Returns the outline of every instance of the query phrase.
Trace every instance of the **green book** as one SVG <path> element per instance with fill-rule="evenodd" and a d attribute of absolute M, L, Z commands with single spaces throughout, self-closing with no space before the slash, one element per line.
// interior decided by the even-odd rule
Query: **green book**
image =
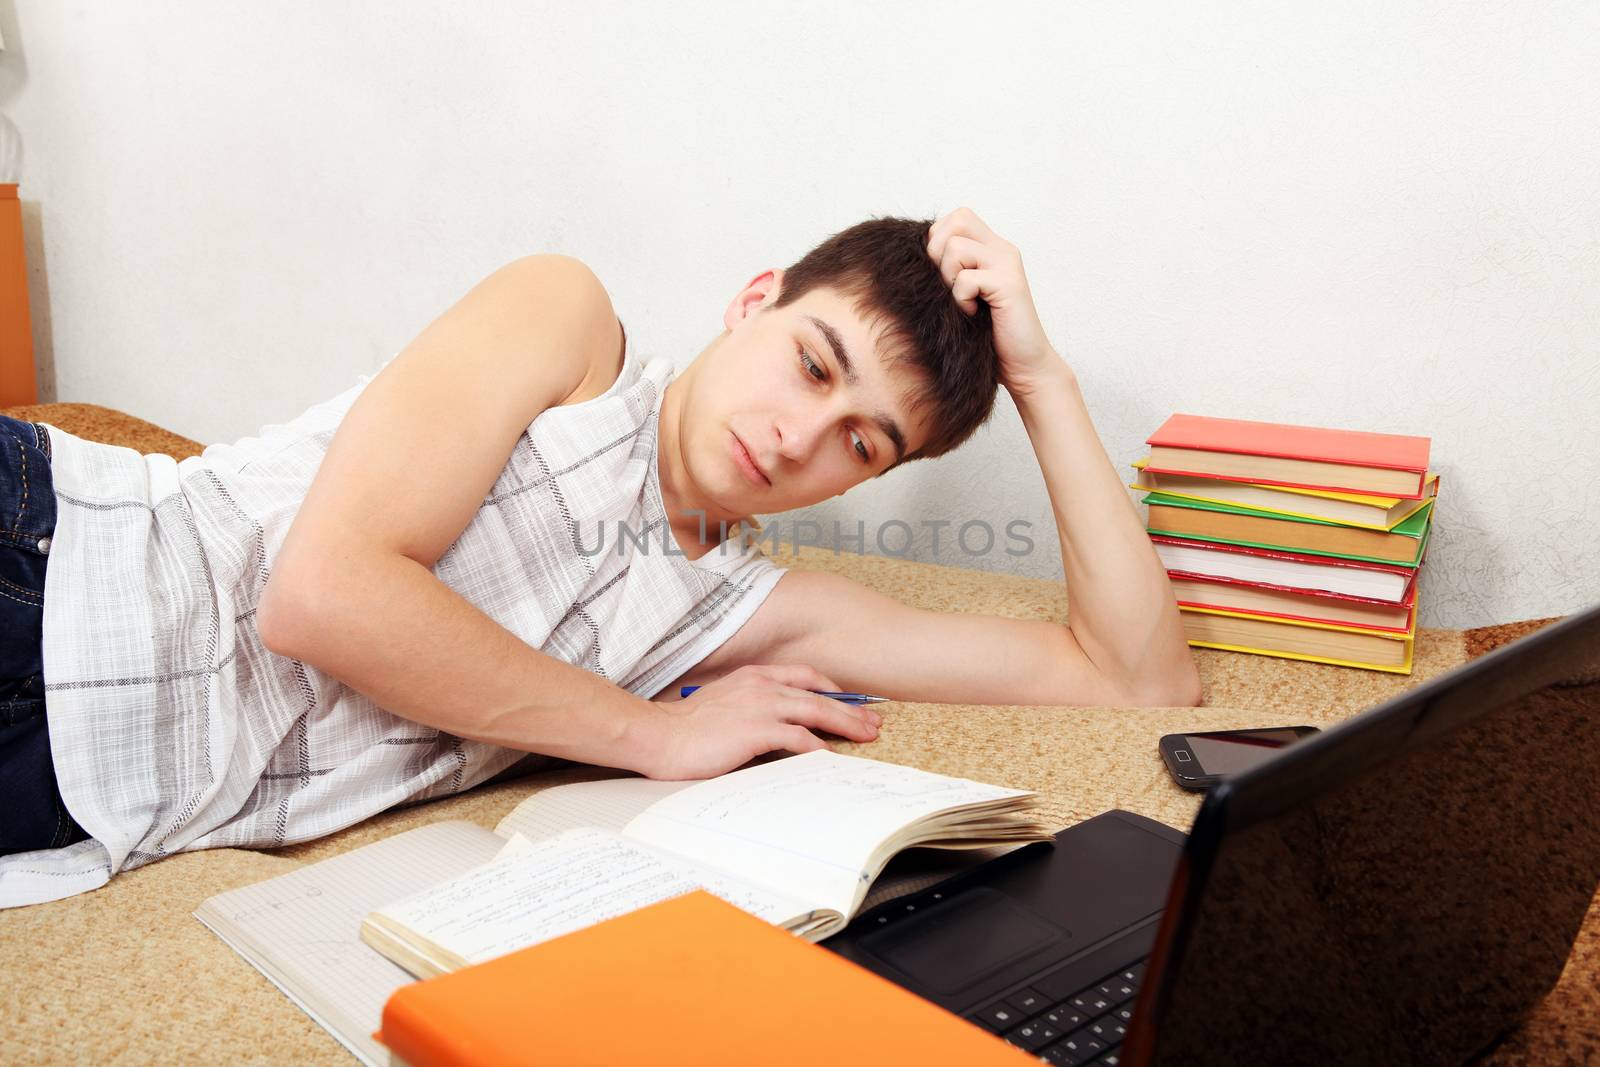
<path fill-rule="evenodd" d="M 1297 554 L 1314 555 L 1413 568 L 1418 566 L 1424 556 L 1431 531 L 1431 518 L 1435 501 L 1430 500 L 1425 506 L 1394 527 L 1388 534 L 1411 538 L 1417 541 L 1416 554 L 1410 562 L 1402 562 L 1376 557 L 1332 552 L 1260 542 L 1211 537 L 1205 540 Z M 1346 524 L 1214 502 L 1168 496 L 1157 492 L 1151 492 L 1141 499 L 1143 503 L 1257 517 L 1275 521 L 1360 529 L 1365 527 L 1350 527 Z M 1148 532 L 1159 535 L 1191 539 L 1196 535 L 1152 528 Z"/>

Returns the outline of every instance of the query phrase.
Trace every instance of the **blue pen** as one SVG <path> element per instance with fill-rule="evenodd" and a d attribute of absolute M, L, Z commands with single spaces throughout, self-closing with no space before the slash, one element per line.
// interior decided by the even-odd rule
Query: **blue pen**
<path fill-rule="evenodd" d="M 860 693 L 823 691 L 813 691 L 818 695 L 831 698 L 843 702 L 856 705 L 891 701 L 886 697 Z M 680 688 L 680 698 L 687 697 L 701 687 L 697 686 L 684 686 Z"/>

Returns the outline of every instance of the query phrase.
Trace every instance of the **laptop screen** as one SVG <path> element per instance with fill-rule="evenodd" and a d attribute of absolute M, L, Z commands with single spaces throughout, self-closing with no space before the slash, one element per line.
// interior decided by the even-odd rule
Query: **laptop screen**
<path fill-rule="evenodd" d="M 1198 816 L 1180 868 L 1127 1048 L 1129 1062 L 1356 1062 L 1456 1063 L 1492 1044 L 1555 984 L 1600 880 L 1600 608 L 1557 624 L 1432 681 L 1292 749 L 1215 791 Z"/>

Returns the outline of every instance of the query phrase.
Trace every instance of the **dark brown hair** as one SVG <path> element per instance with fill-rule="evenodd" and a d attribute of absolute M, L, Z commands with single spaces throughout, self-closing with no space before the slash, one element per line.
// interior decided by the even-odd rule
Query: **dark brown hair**
<path fill-rule="evenodd" d="M 831 236 L 786 270 L 775 307 L 788 306 L 813 289 L 828 287 L 853 300 L 856 310 L 876 328 L 881 324 L 893 362 L 912 367 L 917 383 L 908 395 L 915 414 L 929 424 L 928 439 L 901 462 L 944 455 L 968 439 L 991 415 L 1000 381 L 989 307 L 980 299 L 975 315 L 963 312 L 926 248 L 932 221 L 887 217 L 867 220 Z"/>

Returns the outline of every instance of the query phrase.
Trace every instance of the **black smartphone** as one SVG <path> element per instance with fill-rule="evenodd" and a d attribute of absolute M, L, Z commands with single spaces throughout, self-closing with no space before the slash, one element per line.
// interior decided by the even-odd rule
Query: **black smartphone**
<path fill-rule="evenodd" d="M 1224 776 L 1238 773 L 1262 763 L 1278 751 L 1304 737 L 1318 732 L 1317 728 L 1309 726 L 1216 731 L 1165 735 L 1160 739 L 1159 749 L 1169 772 L 1181 787 L 1192 790 L 1204 790 L 1219 783 Z"/>

